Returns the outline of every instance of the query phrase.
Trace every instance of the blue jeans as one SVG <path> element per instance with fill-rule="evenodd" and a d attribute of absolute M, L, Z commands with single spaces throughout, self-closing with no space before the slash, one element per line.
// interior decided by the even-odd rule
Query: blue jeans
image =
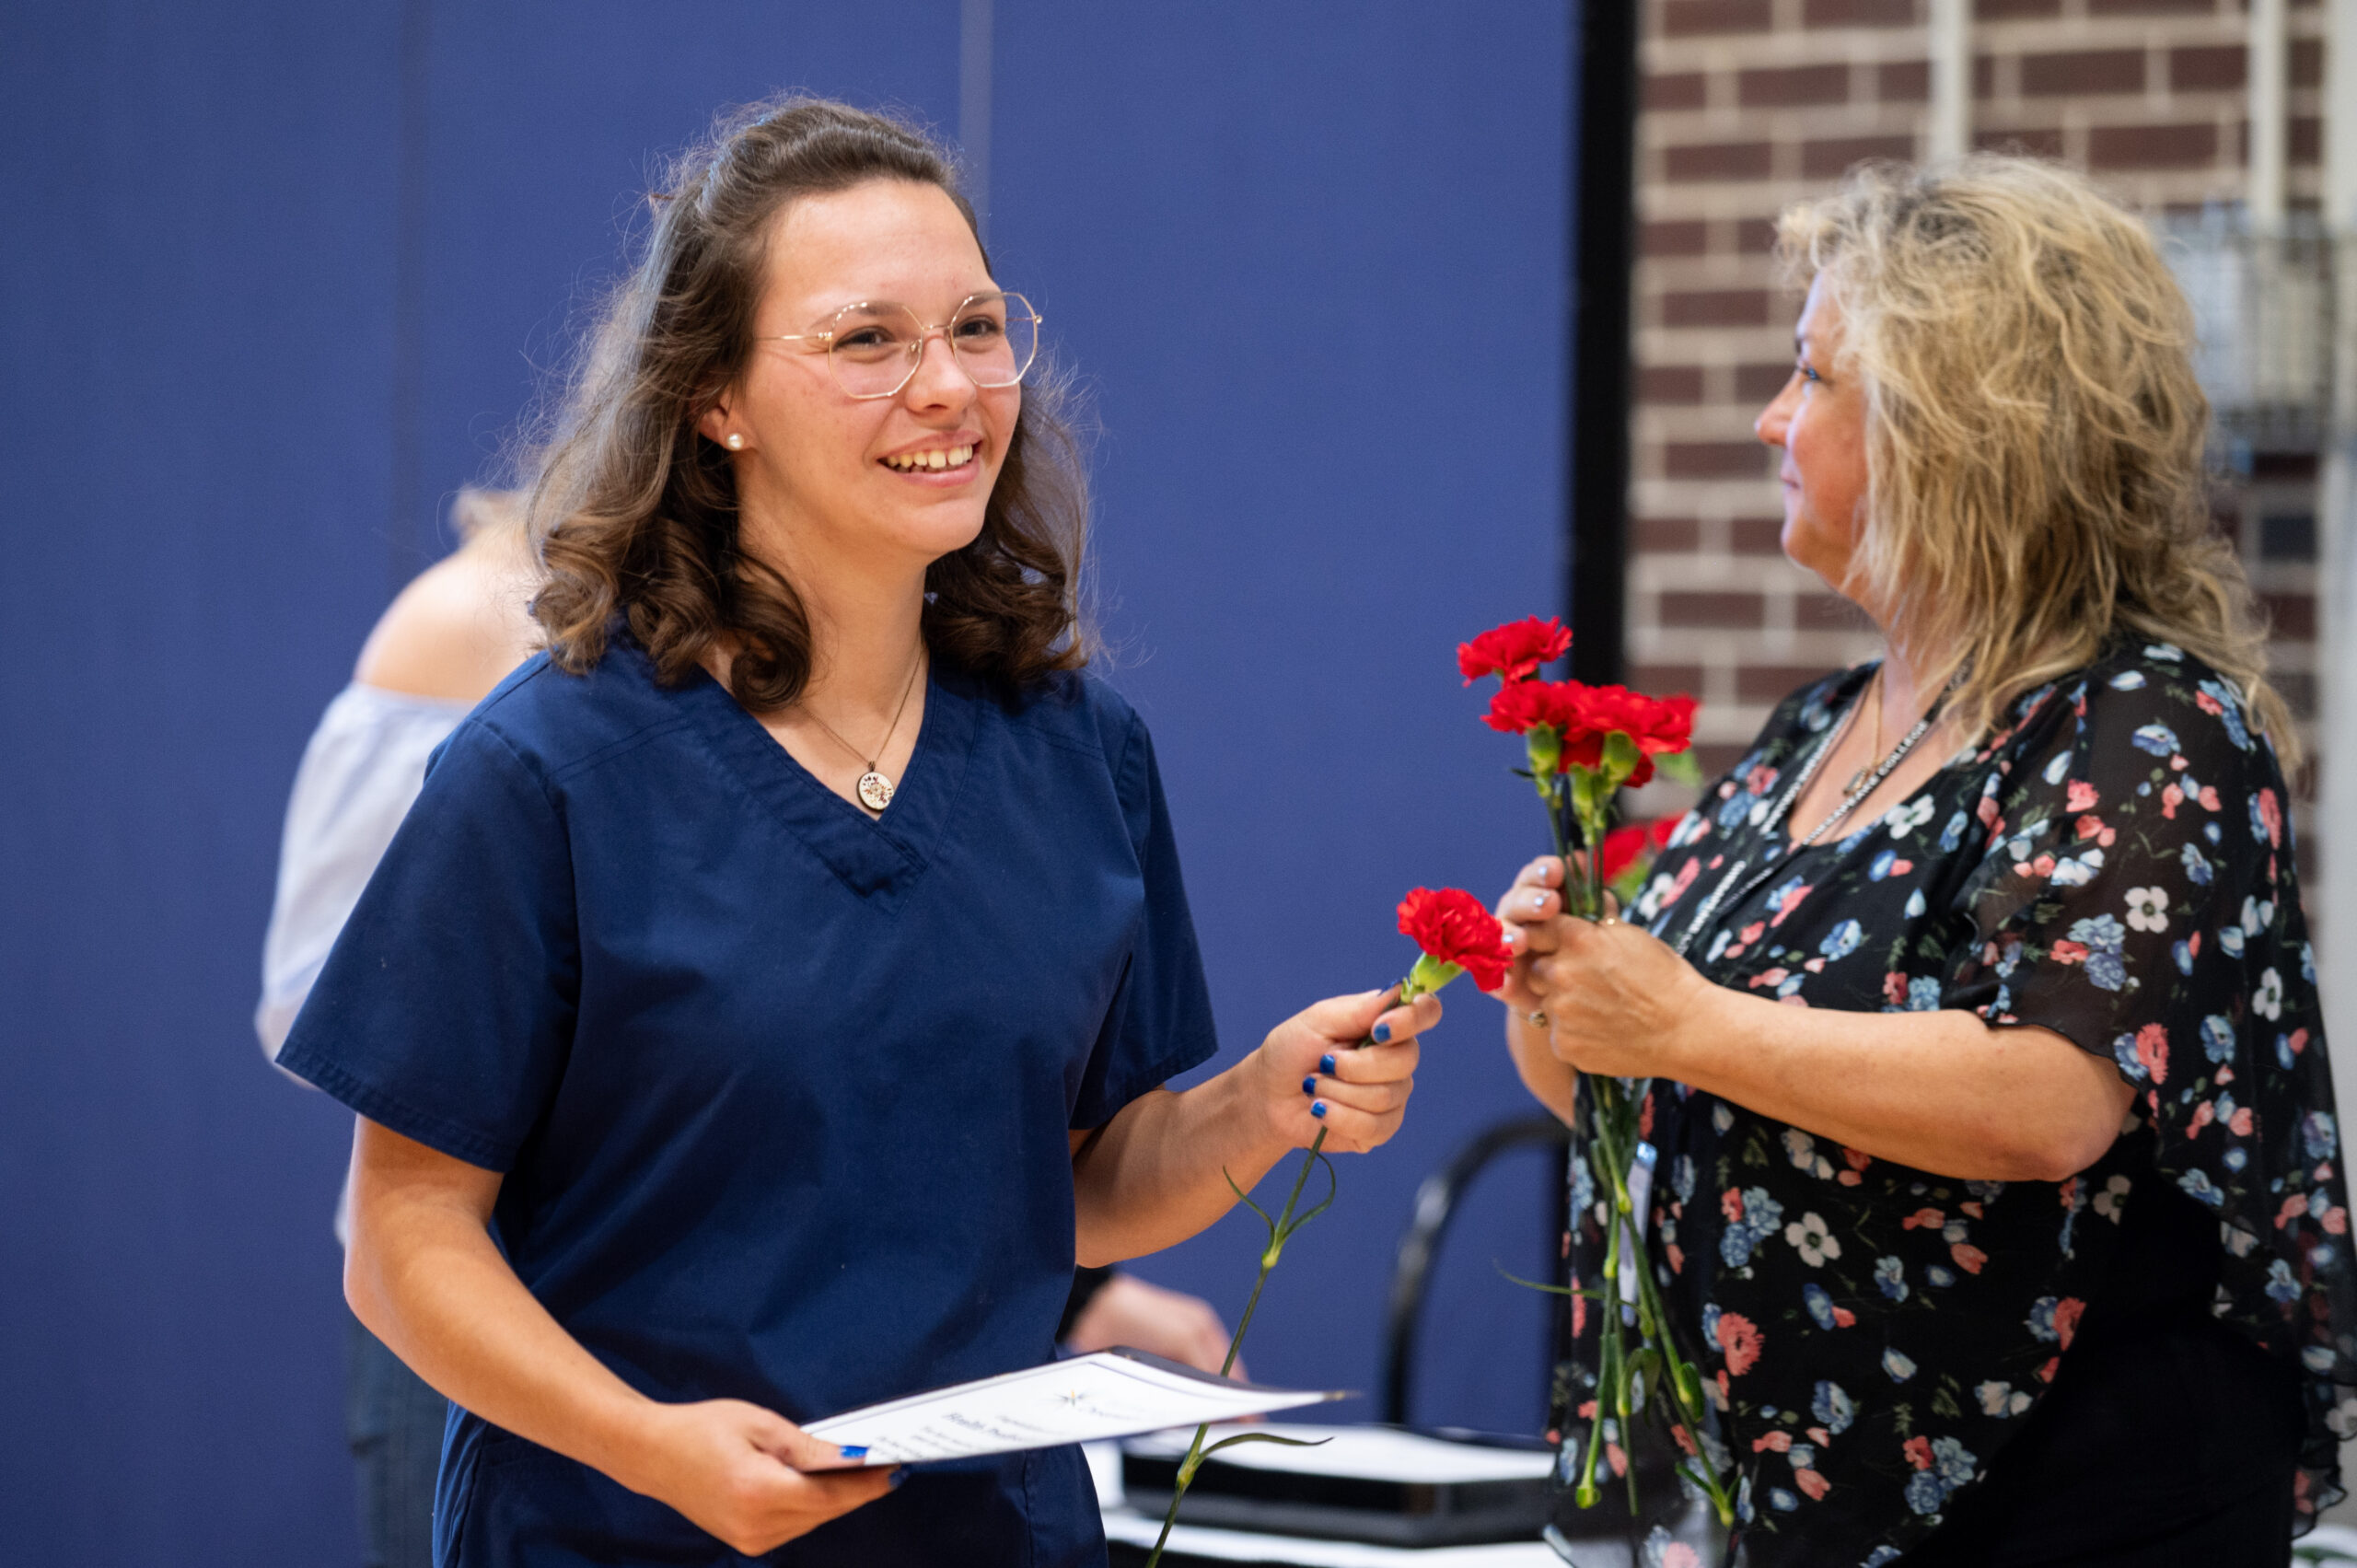
<path fill-rule="evenodd" d="M 365 1568 L 433 1568 L 433 1510 L 435 1491 L 448 1404 L 354 1318 L 350 1325 L 347 1356 L 347 1438 L 355 1461 Z"/>

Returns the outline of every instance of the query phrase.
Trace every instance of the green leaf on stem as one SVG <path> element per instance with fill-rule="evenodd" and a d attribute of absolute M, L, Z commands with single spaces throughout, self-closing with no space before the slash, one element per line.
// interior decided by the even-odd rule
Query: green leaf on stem
<path fill-rule="evenodd" d="M 1204 1460 L 1224 1449 L 1241 1444 L 1266 1443 L 1290 1446 L 1318 1446 L 1331 1442 L 1331 1437 L 1310 1440 L 1294 1438 L 1263 1433 L 1248 1433 L 1230 1436 L 1210 1445 L 1203 1449 L 1200 1458 Z"/>
<path fill-rule="evenodd" d="M 1700 763 L 1691 749 L 1679 752 L 1656 755 L 1655 760 L 1657 775 L 1682 785 L 1700 788 L 1703 782 Z"/>
<path fill-rule="evenodd" d="M 1307 1210 L 1276 1230 L 1275 1240 L 1280 1247 L 1301 1228 L 1331 1206 L 1337 1195 L 1338 1180 L 1331 1160 L 1319 1150 L 1308 1150 L 1308 1158 L 1323 1169 L 1329 1180 L 1329 1191 L 1325 1198 Z"/>
<path fill-rule="evenodd" d="M 1277 1221 L 1265 1211 L 1261 1209 L 1243 1189 L 1237 1183 L 1224 1166 L 1222 1172 L 1224 1179 L 1236 1197 L 1260 1217 L 1273 1237 L 1275 1234 Z"/>
<path fill-rule="evenodd" d="M 1582 1288 L 1550 1284 L 1523 1279 L 1505 1270 L 1493 1260 L 1493 1269 L 1505 1280 L 1519 1286 L 1546 1294 L 1557 1295 L 1600 1303 L 1607 1299 L 1601 1292 Z"/>

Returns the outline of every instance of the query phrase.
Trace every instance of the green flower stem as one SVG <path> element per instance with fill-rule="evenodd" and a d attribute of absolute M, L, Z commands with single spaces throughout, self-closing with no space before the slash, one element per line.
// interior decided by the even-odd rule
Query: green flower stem
<path fill-rule="evenodd" d="M 1617 1079 L 1585 1075 L 1591 1143 L 1607 1193 L 1610 1232 L 1604 1268 L 1595 1414 L 1574 1499 L 1581 1507 L 1592 1506 L 1598 1499 L 1596 1473 L 1608 1409 L 1620 1419 L 1624 1450 L 1631 1455 L 1627 1472 L 1632 1513 L 1639 1504 L 1630 1423 L 1647 1402 L 1657 1399 L 1694 1444 L 1697 1458 L 1678 1467 L 1706 1492 L 1722 1526 L 1733 1524 L 1733 1501 L 1701 1447 L 1704 1398 L 1698 1369 L 1678 1355 L 1644 1239 L 1647 1216 L 1637 1212 L 1627 1182 L 1637 1141 L 1641 1100 Z M 1616 735 L 1602 768 L 1568 767 L 1541 785 L 1557 852 L 1571 870 L 1568 819 L 1576 823 L 1586 862 L 1576 882 L 1567 879 L 1564 899 L 1567 913 L 1600 920 L 1607 909 L 1601 852 L 1618 790 L 1633 771 L 1636 749 Z M 1638 1353 L 1630 1353 L 1620 1283 L 1625 1272 L 1634 1277 Z M 1650 1353 L 1659 1365 L 1640 1388 L 1636 1382 L 1639 1359 Z"/>
<path fill-rule="evenodd" d="M 1624 1271 L 1632 1272 L 1638 1287 L 1639 1325 L 1643 1345 L 1662 1356 L 1667 1374 L 1654 1379 L 1655 1388 L 1700 1450 L 1700 1434 L 1703 1429 L 1702 1395 L 1697 1370 L 1679 1356 L 1666 1330 L 1669 1320 L 1653 1273 L 1643 1235 L 1636 1223 L 1620 1224 L 1617 1216 L 1633 1214 L 1624 1178 L 1629 1166 L 1623 1153 L 1634 1137 L 1633 1113 L 1617 1081 L 1591 1076 L 1587 1081 L 1596 1102 L 1591 1117 L 1613 1198 L 1614 1235 L 1608 1251 L 1607 1275 L 1616 1287 L 1606 1292 L 1607 1332 L 1617 1337 L 1621 1327 L 1618 1277 Z M 1615 1376 L 1600 1382 L 1599 1398 L 1608 1389 L 1617 1406 L 1634 1407 L 1642 1401 L 1630 1396 L 1629 1364 L 1622 1355 L 1608 1352 L 1600 1365 L 1612 1367 Z M 1699 1459 L 1694 1467 L 1724 1526 L 1733 1521 L 1732 1501 L 1706 1459 Z"/>
<path fill-rule="evenodd" d="M 1640 1267 L 1628 1217 L 1633 1210 L 1621 1175 L 1626 1167 L 1618 1155 L 1618 1139 L 1608 1144 L 1607 1158 L 1614 1193 L 1605 1274 L 1602 1371 L 1597 1392 L 1599 1411 L 1608 1404 L 1618 1421 L 1624 1454 L 1631 1454 L 1630 1423 L 1634 1405 L 1631 1387 L 1632 1359 L 1628 1347 L 1620 1280 L 1623 1270 Z M 1612 1120 L 1614 1086 L 1601 1079 L 1596 1120 L 1600 1130 Z M 1624 1467 L 1632 1518 L 1639 1506 L 1633 1461 Z"/>
<path fill-rule="evenodd" d="M 1695 1368 L 1679 1357 L 1666 1332 L 1667 1318 L 1661 1308 L 1657 1288 L 1648 1269 L 1641 1267 L 1639 1277 L 1642 1295 L 1651 1306 L 1654 1321 L 1662 1328 L 1658 1342 L 1668 1370 L 1655 1380 L 1678 1423 L 1682 1425 L 1696 1447 L 1697 1458 L 1693 1467 L 1710 1497 L 1722 1526 L 1733 1524 L 1733 1503 L 1701 1450 L 1701 1436 L 1703 1430 L 1702 1393 Z"/>
<path fill-rule="evenodd" d="M 1605 776 L 1581 769 L 1573 787 L 1573 803 L 1586 853 L 1579 913 L 1590 919 L 1601 919 L 1606 912 L 1602 862 L 1602 844 L 1608 829 L 1611 797 L 1618 785 Z"/>
<path fill-rule="evenodd" d="M 1240 1346 L 1255 1313 L 1265 1283 L 1281 1256 L 1284 1237 L 1283 1232 L 1295 1213 L 1308 1175 L 1322 1149 L 1328 1132 L 1321 1128 L 1302 1161 L 1277 1225 L 1261 1256 L 1259 1273 L 1221 1367 L 1221 1376 L 1229 1376 L 1240 1353 Z M 1195 1441 L 1199 1446 L 1208 1427 L 1199 1427 Z"/>
<path fill-rule="evenodd" d="M 1653 1272 L 1643 1230 L 1634 1223 L 1617 1229 L 1615 1255 L 1618 1271 L 1632 1272 L 1637 1284 L 1639 1324 L 1644 1345 L 1660 1353 L 1667 1372 L 1653 1380 L 1672 1414 L 1695 1440 L 1698 1452 L 1703 1425 L 1702 1393 L 1697 1370 L 1679 1356 L 1667 1333 L 1668 1316 Z M 1631 1213 L 1624 1172 L 1630 1167 L 1624 1154 L 1635 1136 L 1633 1106 L 1622 1098 L 1621 1086 L 1612 1080 L 1589 1078 L 1598 1103 L 1593 1116 L 1618 1212 Z M 1723 1524 L 1732 1523 L 1732 1501 L 1705 1459 L 1695 1465 Z M 1618 1323 L 1618 1296 L 1609 1297 L 1606 1308 Z"/>
<path fill-rule="evenodd" d="M 1308 1174 L 1325 1142 L 1326 1130 L 1321 1128 L 1302 1162 L 1277 1225 L 1271 1227 L 1270 1243 L 1263 1249 L 1258 1276 L 1221 1366 L 1221 1376 L 1230 1376 L 1240 1353 L 1240 1347 L 1268 1279 L 1281 1255 L 1283 1245 L 1278 1234 L 1294 1214 Z M 1176 1518 L 1178 1504 L 1202 1464 L 1208 1423 L 1199 1424 L 1175 1478 L 1173 1498 L 1148 1563 L 1149 1568 L 1157 1563 Z"/>
<path fill-rule="evenodd" d="M 1575 1502 L 1583 1509 L 1594 1506 L 1599 1497 L 1594 1476 L 1603 1443 L 1602 1425 L 1605 1418 L 1606 1381 L 1609 1372 L 1610 1348 L 1608 1342 L 1599 1342 L 1599 1381 L 1591 1407 L 1591 1428 L 1582 1466 L 1581 1478 L 1575 1490 Z"/>
<path fill-rule="evenodd" d="M 1297 1221 L 1295 1216 L 1311 1168 L 1320 1162 L 1329 1130 L 1321 1127 L 1304 1156 L 1284 1205 L 1273 1221 L 1263 1213 L 1270 1237 L 1261 1253 L 1258 1276 L 1237 1324 L 1221 1368 L 1223 1377 L 1232 1373 L 1268 1278 L 1279 1260 L 1284 1245 L 1297 1228 L 1324 1209 L 1322 1203 Z M 1208 1423 L 1199 1425 L 1174 1479 L 1173 1495 L 1145 1568 L 1157 1568 L 1182 1500 L 1204 1458 Z M 1442 987 L 1464 971 L 1457 966 L 1422 954 L 1408 976 L 1399 983 L 1397 1005 L 1404 1005 Z M 1351 1049 L 1362 1049 L 1376 1043 L 1371 1037 L 1355 1042 Z"/>
<path fill-rule="evenodd" d="M 1231 1374 L 1265 1284 L 1280 1257 L 1310 1169 L 1320 1156 L 1328 1130 L 1321 1128 L 1302 1161 L 1284 1206 L 1270 1229 L 1270 1241 L 1262 1251 L 1258 1275 L 1222 1365 L 1221 1376 Z M 1146 1568 L 1156 1568 L 1175 1522 L 1179 1504 L 1202 1461 L 1208 1423 L 1197 1427 L 1188 1452 L 1174 1479 L 1173 1495 Z"/>
<path fill-rule="evenodd" d="M 1597 1392 L 1599 1414 L 1609 1411 L 1623 1440 L 1624 1471 L 1633 1481 L 1633 1466 L 1625 1464 L 1627 1431 L 1627 1381 L 1629 1354 L 1615 1297 L 1608 1308 L 1601 1368 L 1608 1369 Z M 1631 1496 L 1633 1516 L 1635 1499 Z"/>

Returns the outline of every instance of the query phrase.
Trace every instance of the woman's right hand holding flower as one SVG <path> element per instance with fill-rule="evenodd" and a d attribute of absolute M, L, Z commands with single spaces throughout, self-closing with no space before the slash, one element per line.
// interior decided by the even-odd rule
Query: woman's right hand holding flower
<path fill-rule="evenodd" d="M 1506 1042 L 1521 1079 L 1534 1097 L 1568 1124 L 1573 1113 L 1575 1075 L 1553 1054 L 1544 1014 L 1544 994 L 1532 977 L 1533 961 L 1553 954 L 1559 946 L 1558 923 L 1564 915 L 1565 860 L 1548 854 L 1527 865 L 1495 909 L 1515 958 L 1503 984 L 1489 993 L 1507 1008 Z"/>
<path fill-rule="evenodd" d="M 1543 998 L 1534 985 L 1530 970 L 1533 958 L 1555 951 L 1554 921 L 1564 913 L 1565 861 L 1549 854 L 1526 865 L 1495 909 L 1515 958 L 1503 986 L 1489 993 L 1522 1019 L 1542 1007 Z"/>

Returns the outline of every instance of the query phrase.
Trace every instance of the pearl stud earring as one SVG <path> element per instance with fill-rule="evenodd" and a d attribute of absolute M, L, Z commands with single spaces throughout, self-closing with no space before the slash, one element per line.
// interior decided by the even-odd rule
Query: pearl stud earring
<path fill-rule="evenodd" d="M 731 451 L 741 450 L 744 445 L 744 438 L 740 433 L 731 433 L 726 439 L 726 445 Z"/>

